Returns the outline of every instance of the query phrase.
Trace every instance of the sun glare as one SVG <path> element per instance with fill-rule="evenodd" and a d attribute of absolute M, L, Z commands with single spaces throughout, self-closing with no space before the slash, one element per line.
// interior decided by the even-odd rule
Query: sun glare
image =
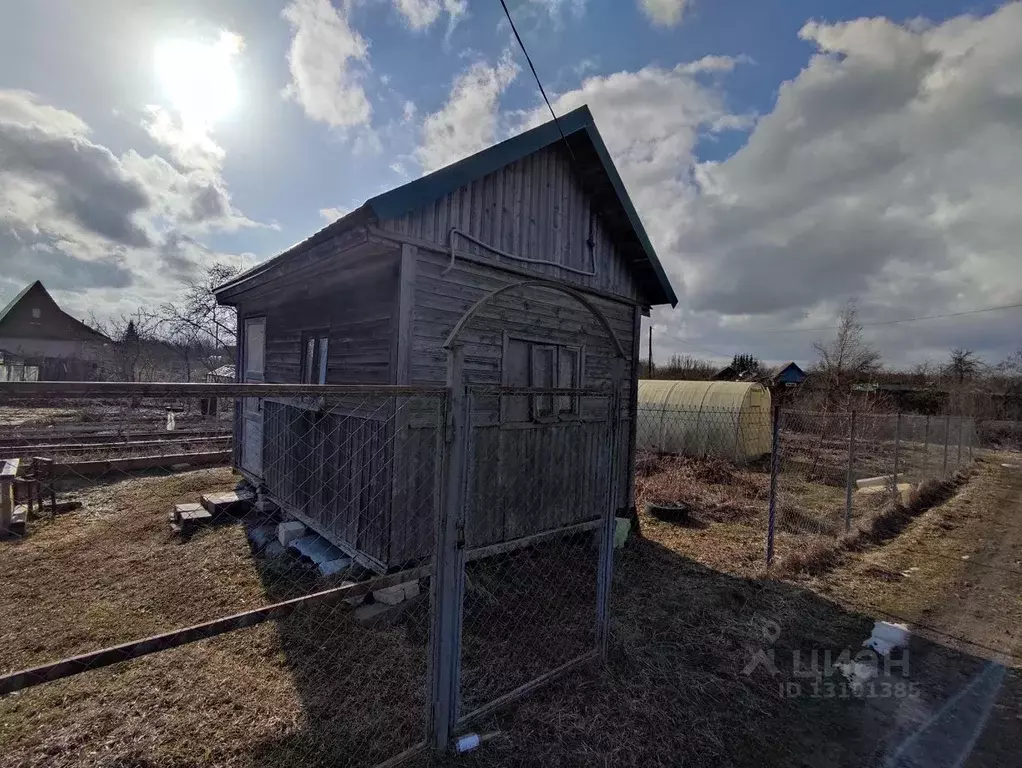
<path fill-rule="evenodd" d="M 222 29 L 218 41 L 176 40 L 164 42 L 155 51 L 155 69 L 166 97 L 179 113 L 186 128 L 204 130 L 225 117 L 236 107 L 238 100 L 238 88 L 233 59 L 242 49 L 242 38 Z"/>

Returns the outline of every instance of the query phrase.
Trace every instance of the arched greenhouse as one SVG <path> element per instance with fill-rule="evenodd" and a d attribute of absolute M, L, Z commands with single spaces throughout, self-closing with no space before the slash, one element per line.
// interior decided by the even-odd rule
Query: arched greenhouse
<path fill-rule="evenodd" d="M 712 381 L 639 380 L 636 448 L 696 457 L 718 456 L 736 461 L 745 461 L 771 453 L 771 400 L 769 390 L 757 383 Z"/>

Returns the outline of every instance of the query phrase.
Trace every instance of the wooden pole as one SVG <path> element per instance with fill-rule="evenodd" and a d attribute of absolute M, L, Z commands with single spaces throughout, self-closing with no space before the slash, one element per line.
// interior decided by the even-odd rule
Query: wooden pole
<path fill-rule="evenodd" d="M 647 378 L 653 378 L 653 357 L 652 334 L 652 326 L 650 324 L 648 336 L 648 353 Z"/>
<path fill-rule="evenodd" d="M 851 410 L 850 415 L 848 453 L 848 462 L 846 482 L 846 496 L 845 525 L 846 531 L 850 530 L 851 525 L 853 501 L 853 489 L 855 482 L 854 472 L 855 452 L 855 444 L 856 410 Z"/>
<path fill-rule="evenodd" d="M 895 499 L 899 498 L 897 487 L 898 483 L 898 477 L 900 466 L 900 451 L 902 414 L 898 411 L 896 419 L 894 451 L 893 476 L 892 482 L 891 493 Z"/>

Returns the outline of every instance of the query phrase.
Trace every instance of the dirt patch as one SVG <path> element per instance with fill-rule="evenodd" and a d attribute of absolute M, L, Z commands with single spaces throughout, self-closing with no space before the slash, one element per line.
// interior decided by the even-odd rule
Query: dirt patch
<path fill-rule="evenodd" d="M 851 610 L 870 613 L 882 619 L 907 623 L 912 629 L 911 655 L 912 677 L 920 694 L 913 699 L 874 701 L 851 721 L 853 738 L 872 745 L 876 755 L 903 754 L 911 764 L 944 764 L 949 755 L 959 755 L 959 765 L 988 766 L 1016 764 L 1018 721 L 1022 698 L 1019 670 L 1022 666 L 1022 579 L 1022 529 L 1018 524 L 1022 510 L 1022 473 L 995 460 L 978 463 L 973 479 L 952 497 L 909 522 L 900 535 L 851 559 L 841 567 L 808 581 L 806 585 Z M 931 489 L 938 502 L 947 492 Z"/>

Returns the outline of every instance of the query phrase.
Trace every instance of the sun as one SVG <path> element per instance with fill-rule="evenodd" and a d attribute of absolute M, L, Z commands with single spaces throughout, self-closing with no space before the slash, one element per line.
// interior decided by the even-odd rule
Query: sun
<path fill-rule="evenodd" d="M 242 48 L 242 38 L 222 29 L 216 42 L 184 39 L 168 41 L 158 46 L 154 56 L 155 70 L 165 96 L 179 114 L 186 129 L 204 131 L 230 114 L 237 106 L 239 94 L 238 84 L 233 61 Z"/>

